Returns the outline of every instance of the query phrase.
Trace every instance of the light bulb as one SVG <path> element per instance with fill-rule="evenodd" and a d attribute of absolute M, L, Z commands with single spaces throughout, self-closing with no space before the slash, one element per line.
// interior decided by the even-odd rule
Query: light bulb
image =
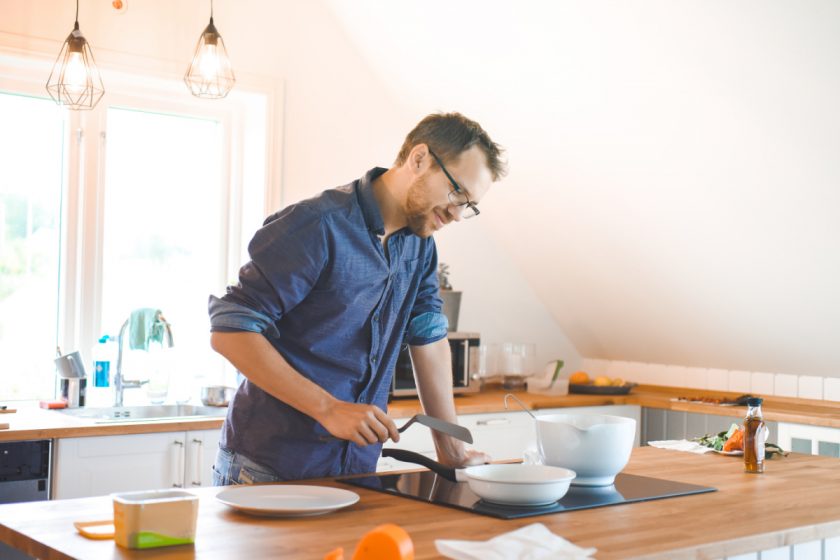
<path fill-rule="evenodd" d="M 81 52 L 70 52 L 66 64 L 63 75 L 63 82 L 68 92 L 74 95 L 78 95 L 85 91 L 87 83 L 87 70 Z"/>
<path fill-rule="evenodd" d="M 216 80 L 221 72 L 221 66 L 216 46 L 217 45 L 208 43 L 204 45 L 199 56 L 198 67 L 200 73 L 205 80 Z"/>

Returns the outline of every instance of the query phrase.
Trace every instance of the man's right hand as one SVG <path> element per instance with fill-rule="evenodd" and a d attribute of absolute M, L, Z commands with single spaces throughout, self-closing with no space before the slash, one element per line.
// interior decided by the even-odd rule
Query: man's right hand
<path fill-rule="evenodd" d="M 400 435 L 394 422 L 385 412 L 375 405 L 351 403 L 335 400 L 322 417 L 317 419 L 332 435 L 340 439 L 348 440 L 362 446 L 379 442 L 383 443 L 389 439 L 398 442 Z"/>

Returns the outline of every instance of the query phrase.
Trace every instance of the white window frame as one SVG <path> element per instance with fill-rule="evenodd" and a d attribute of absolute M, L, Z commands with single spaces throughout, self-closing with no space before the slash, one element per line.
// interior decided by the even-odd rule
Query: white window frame
<path fill-rule="evenodd" d="M 247 257 L 244 244 L 266 215 L 278 208 L 282 200 L 281 178 L 283 115 L 283 82 L 264 77 L 240 74 L 234 90 L 223 100 L 200 100 L 192 97 L 182 80 L 183 70 L 177 63 L 96 49 L 96 59 L 107 92 L 93 111 L 65 111 L 66 146 L 62 197 L 61 288 L 58 313 L 58 344 L 65 349 L 90 349 L 102 331 L 101 318 L 105 169 L 104 136 L 108 107 L 129 107 L 163 113 L 188 115 L 219 120 L 224 127 L 223 153 L 230 154 L 223 165 L 222 207 L 227 209 L 220 232 L 220 242 L 226 249 L 218 274 L 219 286 L 226 285 Z M 45 82 L 62 43 L 0 32 L 0 90 L 46 98 Z M 244 134 L 255 95 L 265 99 L 265 142 L 262 207 L 243 217 Z"/>

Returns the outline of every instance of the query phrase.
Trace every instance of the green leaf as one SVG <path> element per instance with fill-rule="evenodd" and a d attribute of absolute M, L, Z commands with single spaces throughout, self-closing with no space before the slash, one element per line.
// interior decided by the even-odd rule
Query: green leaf
<path fill-rule="evenodd" d="M 564 361 L 562 360 L 556 360 L 556 364 L 552 379 L 548 387 L 552 387 L 553 385 L 559 377 L 560 371 L 564 365 Z"/>

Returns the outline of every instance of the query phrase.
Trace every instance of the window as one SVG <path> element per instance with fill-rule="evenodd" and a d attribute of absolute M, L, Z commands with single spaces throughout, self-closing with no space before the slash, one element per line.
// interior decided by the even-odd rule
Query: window
<path fill-rule="evenodd" d="M 270 134 L 269 116 L 274 94 L 274 87 L 261 85 L 249 91 L 239 87 L 226 100 L 209 102 L 192 98 L 179 80 L 102 70 L 110 90 L 93 112 L 70 112 L 55 105 L 43 92 L 43 63 L 18 59 L 12 65 L 0 50 L 0 119 L 4 134 L 0 136 L 0 357 L 0 401 L 51 398 L 55 395 L 55 372 L 52 360 L 58 345 L 65 352 L 79 350 L 88 362 L 96 340 L 105 333 L 115 337 L 133 309 L 144 307 L 160 309 L 172 326 L 175 346 L 167 361 L 171 367 L 170 400 L 185 400 L 199 383 L 234 383 L 233 370 L 209 348 L 208 294 L 221 294 L 244 260 L 243 246 L 267 213 Z M 146 359 L 127 352 L 124 362 L 127 376 L 149 378 Z M 143 391 L 125 391 L 126 404 L 144 399 Z"/>
<path fill-rule="evenodd" d="M 58 107 L 50 101 L 33 97 L 0 93 L 0 121 L 3 125 L 3 132 L 0 136 L 0 354 L 2 361 L 0 399 L 19 398 L 30 399 L 53 394 L 53 376 L 43 374 L 52 370 L 52 358 L 57 344 L 61 214 L 64 142 L 64 119 Z"/>

